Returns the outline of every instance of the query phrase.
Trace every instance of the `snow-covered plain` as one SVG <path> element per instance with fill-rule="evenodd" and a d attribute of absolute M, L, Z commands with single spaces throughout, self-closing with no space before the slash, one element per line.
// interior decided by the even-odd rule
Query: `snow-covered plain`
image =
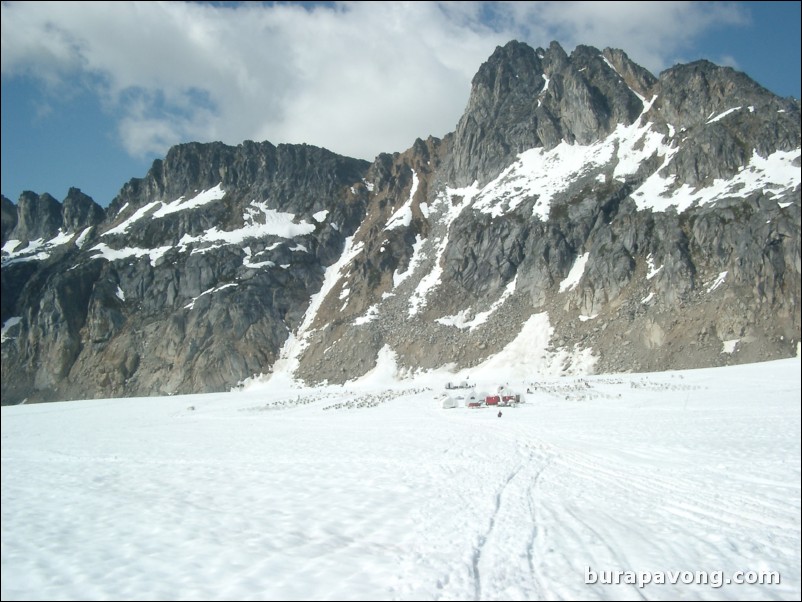
<path fill-rule="evenodd" d="M 430 374 L 398 381 L 389 355 L 370 376 L 351 385 L 304 389 L 279 376 L 234 393 L 156 398 L 97 400 L 2 408 L 2 599 L 364 599 L 800 599 L 800 359 L 734 367 L 654 374 L 545 378 L 534 374 L 509 386 L 533 389 L 522 406 L 502 409 L 443 409 L 439 397 L 447 380 L 468 380 L 480 390 L 495 391 L 508 375 L 499 366 L 460 375 Z M 586 574 L 612 570 L 674 572 L 680 583 L 659 585 L 586 584 Z M 716 575 L 735 579 L 737 571 L 779 572 L 781 584 L 715 586 Z M 681 583 L 705 570 L 712 583 Z"/>

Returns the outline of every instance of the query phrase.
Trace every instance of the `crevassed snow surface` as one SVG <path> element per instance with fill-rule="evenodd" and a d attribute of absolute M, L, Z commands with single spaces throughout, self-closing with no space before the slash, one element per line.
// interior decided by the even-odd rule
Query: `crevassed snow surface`
<path fill-rule="evenodd" d="M 491 599 L 709 599 L 800 599 L 800 359 L 737 367 L 654 374 L 552 378 L 529 372 L 525 381 L 510 381 L 509 388 L 531 388 L 523 405 L 495 410 L 441 409 L 442 386 L 454 376 L 422 376 L 411 382 L 394 382 L 391 351 L 368 380 L 344 387 L 301 389 L 273 382 L 241 392 L 174 397 L 85 401 L 2 408 L 2 599 L 320 599 L 324 600 Z M 585 583 L 589 571 L 651 571 L 678 582 L 646 586 Z M 510 374 L 500 364 L 470 373 L 470 381 L 493 392 Z M 776 571 L 780 585 L 714 585 L 740 576 L 739 571 Z"/>

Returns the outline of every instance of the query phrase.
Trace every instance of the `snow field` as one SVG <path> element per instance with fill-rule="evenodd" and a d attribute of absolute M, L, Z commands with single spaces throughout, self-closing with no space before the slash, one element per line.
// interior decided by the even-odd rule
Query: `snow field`
<path fill-rule="evenodd" d="M 449 377 L 430 373 L 406 382 L 394 380 L 386 358 L 369 379 L 343 387 L 302 389 L 276 379 L 241 392 L 158 398 L 83 401 L 2 408 L 2 599 L 525 599 L 798 599 L 800 594 L 800 366 L 798 359 L 737 367 L 657 374 L 548 378 L 532 374 L 509 385 L 532 390 L 521 407 L 496 409 L 441 409 L 437 398 Z M 781 585 L 724 585 L 585 585 L 585 569 L 606 570 L 778 571 Z M 465 376 L 481 390 L 491 391 L 509 375 L 497 366 Z"/>

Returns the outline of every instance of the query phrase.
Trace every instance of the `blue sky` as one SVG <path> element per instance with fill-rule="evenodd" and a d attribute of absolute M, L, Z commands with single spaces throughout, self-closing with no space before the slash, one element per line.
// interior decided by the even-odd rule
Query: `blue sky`
<path fill-rule="evenodd" d="M 2 193 L 15 201 L 23 189 L 50 193 L 60 200 L 76 185 L 105 207 L 129 178 L 144 176 L 153 161 L 174 144 L 193 140 L 238 143 L 245 139 L 314 144 L 369 160 L 381 152 L 406 150 L 416 137 L 441 136 L 453 129 L 467 102 L 472 76 L 497 45 L 516 38 L 541 47 L 556 39 L 569 53 L 578 43 L 623 48 L 635 61 L 656 73 L 674 64 L 702 58 L 735 67 L 779 95 L 800 98 L 800 2 L 686 2 L 302 3 L 250 3 L 2 2 Z"/>

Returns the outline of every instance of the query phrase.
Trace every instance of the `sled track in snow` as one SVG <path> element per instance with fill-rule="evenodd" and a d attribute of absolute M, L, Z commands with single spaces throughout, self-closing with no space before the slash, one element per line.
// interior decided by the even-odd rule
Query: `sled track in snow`
<path fill-rule="evenodd" d="M 527 443 L 522 444 L 520 434 L 504 433 L 501 437 L 515 443 L 517 448 L 518 464 L 504 479 L 495 494 L 494 503 L 484 532 L 478 536 L 478 542 L 472 553 L 471 572 L 474 599 L 518 599 L 525 598 L 546 599 L 553 597 L 544 585 L 542 577 L 542 560 L 546 547 L 546 531 L 542 521 L 540 484 L 542 476 L 552 463 L 552 455 Z"/>
<path fill-rule="evenodd" d="M 527 489 L 527 507 L 532 523 L 526 548 L 527 562 L 533 585 L 539 599 L 549 599 L 554 597 L 543 591 L 543 585 L 539 577 L 540 568 L 545 547 L 544 543 L 546 534 L 539 506 L 539 487 L 541 476 L 551 463 L 551 458 L 548 458 L 536 473 L 530 482 Z M 534 455 L 530 450 L 530 459 L 534 461 Z M 536 555 L 538 560 L 536 565 Z"/>
<path fill-rule="evenodd" d="M 520 471 L 523 465 L 519 465 L 509 476 L 496 494 L 494 511 L 489 520 L 488 528 L 484 534 L 480 536 L 475 550 L 474 548 L 472 569 L 473 571 L 475 600 L 480 600 L 482 593 L 482 586 L 479 565 L 481 558 L 483 549 L 493 531 L 501 506 L 502 497 L 508 488 L 510 483 Z"/>

